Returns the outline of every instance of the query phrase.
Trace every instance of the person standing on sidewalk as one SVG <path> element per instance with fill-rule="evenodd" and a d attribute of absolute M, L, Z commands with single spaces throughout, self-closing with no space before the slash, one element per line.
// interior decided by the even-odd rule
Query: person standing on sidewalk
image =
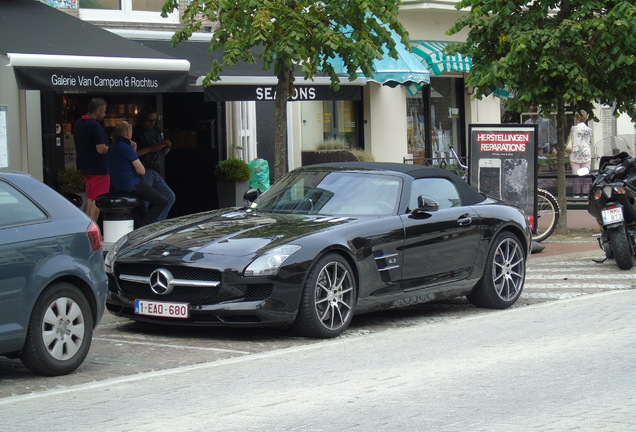
<path fill-rule="evenodd" d="M 115 140 L 111 145 L 108 154 L 108 163 L 111 174 L 111 184 L 113 192 L 119 192 L 130 193 L 149 203 L 148 209 L 141 221 L 141 227 L 159 220 L 159 216 L 165 209 L 168 204 L 167 198 L 155 189 L 142 182 L 140 177 L 144 175 L 146 171 L 136 152 L 136 144 L 131 140 L 133 128 L 131 124 L 125 121 L 120 121 L 115 128 Z"/>
<path fill-rule="evenodd" d="M 165 156 L 171 151 L 172 143 L 168 140 L 163 138 L 163 135 L 157 125 L 157 119 L 158 115 L 155 108 L 148 106 L 143 109 L 138 115 L 133 135 L 133 139 L 137 144 L 137 153 L 147 172 L 142 177 L 142 182 L 156 190 L 166 197 L 168 204 L 165 209 L 158 217 L 158 221 L 165 220 L 176 199 L 175 194 L 165 181 L 162 176 L 165 160 Z"/>
<path fill-rule="evenodd" d="M 571 128 L 572 140 L 572 153 L 569 155 L 571 167 L 573 173 L 578 173 L 580 169 L 587 168 L 588 173 L 591 166 L 591 156 L 592 134 L 592 130 L 586 123 L 588 119 L 588 113 L 583 110 L 575 112 L 575 120 L 576 124 Z"/>
<path fill-rule="evenodd" d="M 75 122 L 73 130 L 78 166 L 85 183 L 87 200 L 85 212 L 91 219 L 97 223 L 100 211 L 95 202 L 96 198 L 101 195 L 109 192 L 110 184 L 110 178 L 106 158 L 109 143 L 107 134 L 101 123 L 106 113 L 107 103 L 103 98 L 92 98 L 88 105 L 88 112 Z"/>

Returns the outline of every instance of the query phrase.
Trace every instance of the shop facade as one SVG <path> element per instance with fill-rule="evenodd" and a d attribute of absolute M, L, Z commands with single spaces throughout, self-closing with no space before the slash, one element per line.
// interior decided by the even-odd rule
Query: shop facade
<path fill-rule="evenodd" d="M 67 39 L 60 40 L 53 56 L 74 55 L 92 63 L 99 46 L 104 47 L 104 57 L 135 50 L 130 43 L 142 50 L 143 54 L 135 53 L 137 57 L 160 59 L 174 72 L 177 64 L 189 63 L 188 71 L 180 70 L 181 87 L 125 87 L 125 78 L 116 76 L 97 88 L 72 87 L 68 76 L 63 75 L 59 83 L 50 82 L 26 85 L 18 79 L 15 53 L 37 54 L 37 50 L 17 50 L 4 41 L 0 55 L 4 68 L 0 68 L 2 87 L 0 106 L 6 107 L 2 112 L 7 121 L 7 166 L 28 172 L 53 186 L 56 171 L 72 164 L 72 121 L 84 113 L 90 96 L 104 97 L 110 105 L 105 125 L 108 129 L 119 117 L 132 120 L 139 108 L 150 103 L 158 108 L 159 124 L 176 145 L 166 161 L 165 176 L 178 195 L 175 216 L 214 208 L 216 200 L 213 171 L 218 160 L 236 156 L 247 161 L 255 157 L 263 157 L 273 164 L 273 98 L 274 76 L 257 65 L 239 65 L 229 69 L 220 82 L 204 89 L 200 80 L 212 64 L 203 33 L 173 49 L 169 42 L 171 31 L 129 30 L 105 30 L 51 8 L 57 15 L 66 15 L 89 34 L 84 52 Z M 332 91 L 326 76 L 307 82 L 297 79 L 297 95 L 288 105 L 289 170 L 302 165 L 302 151 L 312 150 L 325 140 L 338 140 L 370 153 L 379 161 L 402 162 L 412 160 L 448 157 L 448 146 L 452 145 L 465 155 L 468 123 L 499 123 L 499 100 L 495 97 L 473 102 L 463 80 L 469 69 L 443 69 L 437 74 L 422 54 L 417 60 L 428 65 L 431 72 L 430 84 L 389 86 L 362 78 L 342 86 L 339 95 Z M 440 40 L 457 15 L 445 10 L 428 9 L 424 11 L 406 7 L 399 15 L 414 41 L 426 42 Z M 112 64 L 90 72 L 100 77 Z M 47 40 L 47 33 L 34 36 L 33 40 Z M 71 23 L 64 23 L 65 33 L 71 34 Z M 124 87 L 114 88 L 115 80 L 120 80 Z M 87 70 L 95 67 L 84 63 Z"/>
<path fill-rule="evenodd" d="M 345 97 L 322 94 L 316 97 L 316 89 L 328 89 L 329 83 L 325 76 L 308 83 L 297 77 L 298 96 L 288 104 L 288 170 L 303 165 L 302 151 L 312 150 L 326 140 L 335 140 L 370 153 L 379 161 L 424 163 L 433 165 L 453 162 L 449 150 L 451 145 L 465 158 L 469 153 L 468 127 L 472 124 L 496 124 L 502 121 L 502 100 L 494 95 L 475 101 L 465 79 L 470 70 L 470 59 L 446 56 L 442 50 L 449 42 L 464 42 L 465 34 L 449 36 L 445 33 L 465 11 L 456 11 L 454 0 L 423 1 L 419 0 L 403 0 L 399 18 L 409 32 L 415 57 L 429 68 L 430 82 L 426 84 L 389 86 L 363 79 L 345 85 L 355 94 Z M 238 65 L 228 69 L 220 82 L 204 89 L 200 80 L 210 68 L 212 56 L 207 52 L 206 39 L 210 33 L 195 34 L 191 40 L 172 49 L 169 40 L 179 22 L 177 14 L 160 20 L 157 14 L 163 0 L 140 3 L 112 1 L 106 9 L 91 8 L 88 1 L 62 2 L 48 1 L 55 6 L 74 6 L 71 15 L 104 28 L 124 38 L 174 59 L 184 59 L 190 62 L 188 84 L 183 91 L 146 94 L 134 92 L 95 93 L 106 98 L 112 107 L 114 119 L 122 110 L 126 115 L 131 107 L 153 102 L 157 107 L 163 128 L 178 145 L 166 163 L 166 177 L 185 202 L 194 203 L 177 210 L 176 214 L 205 210 L 216 204 L 213 167 L 221 159 L 236 157 L 246 160 L 261 156 L 273 164 L 273 73 L 262 70 L 261 65 Z M 29 90 L 4 91 L 16 86 L 2 77 L 14 75 L 10 67 L 0 69 L 3 85 L 0 94 L 0 118 L 8 119 L 9 129 L 18 130 L 22 144 L 10 139 L 11 156 L 4 159 L 14 161 L 18 158 L 20 165 L 11 165 L 51 181 L 50 146 L 42 145 L 40 152 L 37 141 L 38 135 L 45 141 L 57 138 L 47 125 L 52 98 L 62 105 L 62 123 L 69 107 L 84 110 L 87 93 L 68 92 L 63 95 Z M 597 156 L 622 145 L 626 141 L 629 148 L 634 148 L 634 126 L 625 116 L 615 119 L 611 107 L 599 107 L 595 111 L 602 122 L 590 124 L 594 130 L 595 152 Z M 20 115 L 16 124 L 16 102 L 21 104 Z M 204 26 L 204 31 L 213 31 L 211 26 Z M 0 147 L 0 164 L 4 157 Z"/>

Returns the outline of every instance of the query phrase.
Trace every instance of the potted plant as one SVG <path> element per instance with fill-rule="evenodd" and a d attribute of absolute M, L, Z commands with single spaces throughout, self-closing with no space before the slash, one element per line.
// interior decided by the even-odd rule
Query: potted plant
<path fill-rule="evenodd" d="M 78 207 L 82 209 L 86 199 L 85 190 L 85 184 L 79 169 L 73 168 L 61 170 L 56 173 L 56 190 L 68 199 Z"/>
<path fill-rule="evenodd" d="M 218 163 L 215 169 L 215 177 L 217 181 L 217 190 L 218 194 L 219 208 L 239 206 L 244 204 L 243 194 L 249 189 L 249 181 L 251 174 L 248 164 L 243 160 L 235 158 L 231 158 Z"/>

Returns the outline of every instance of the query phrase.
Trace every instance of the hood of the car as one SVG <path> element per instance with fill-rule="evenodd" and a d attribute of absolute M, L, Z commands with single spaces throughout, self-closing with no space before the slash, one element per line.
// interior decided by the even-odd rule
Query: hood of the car
<path fill-rule="evenodd" d="M 272 248 L 318 232 L 353 222 L 357 218 L 310 215 L 292 215 L 261 213 L 247 209 L 226 210 L 226 209 L 168 220 L 135 232 L 122 252 L 129 258 L 153 258 L 170 255 L 172 257 L 183 256 L 195 253 L 208 255 L 212 254 L 239 257 L 260 254 Z"/>

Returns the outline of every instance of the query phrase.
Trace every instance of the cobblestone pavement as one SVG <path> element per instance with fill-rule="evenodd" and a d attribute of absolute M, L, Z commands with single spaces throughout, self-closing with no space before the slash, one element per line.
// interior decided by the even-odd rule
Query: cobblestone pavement
<path fill-rule="evenodd" d="M 156 371 L 282 349 L 295 346 L 314 344 L 316 340 L 297 337 L 284 329 L 242 329 L 157 327 L 133 322 L 106 314 L 96 331 L 90 353 L 83 365 L 70 376 L 45 378 L 34 376 L 17 360 L 0 358 L 0 398 L 65 387 L 145 372 Z M 603 254 L 588 230 L 578 230 L 570 235 L 555 236 L 545 243 L 545 251 L 532 255 L 529 261 L 526 284 L 521 297 L 514 307 L 521 308 L 541 302 L 561 300 L 604 291 L 636 289 L 636 268 L 629 271 L 620 271 L 612 260 L 597 264 L 594 260 Z M 382 331 L 388 328 L 412 326 L 454 319 L 471 315 L 489 313 L 488 310 L 473 308 L 464 298 L 451 301 L 430 303 L 355 317 L 351 326 L 341 338 Z"/>

